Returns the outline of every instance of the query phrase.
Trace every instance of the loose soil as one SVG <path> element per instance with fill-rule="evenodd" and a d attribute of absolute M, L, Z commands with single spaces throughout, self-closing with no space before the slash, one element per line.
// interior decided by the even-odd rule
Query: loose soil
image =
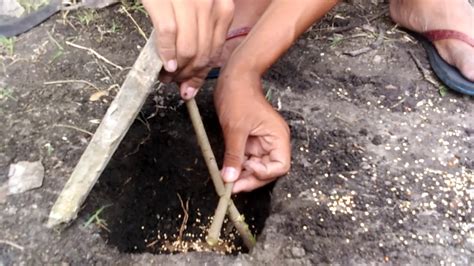
<path fill-rule="evenodd" d="M 9 195 L 3 203 L 4 189 L 0 189 L 0 265 L 9 265 L 24 262 L 31 264 L 188 264 L 246 265 L 261 264 L 309 265 L 314 264 L 472 264 L 474 248 L 474 219 L 472 208 L 474 198 L 473 99 L 450 92 L 425 80 L 414 60 L 419 60 L 423 68 L 430 69 L 424 50 L 414 39 L 393 25 L 387 14 L 387 3 L 352 5 L 343 3 L 300 38 L 290 50 L 264 77 L 263 83 L 273 105 L 289 123 L 292 135 L 292 171 L 274 184 L 252 193 L 238 195 L 233 198 L 258 237 L 257 246 L 249 253 L 243 248 L 238 235 L 228 223 L 224 226 L 223 237 L 225 241 L 215 252 L 208 252 L 203 243 L 203 234 L 217 204 L 217 199 L 200 154 L 187 113 L 175 86 L 157 86 L 88 198 L 76 221 L 62 231 L 48 230 L 45 225 L 50 209 L 90 140 L 90 132 L 94 132 L 145 41 L 119 5 L 99 11 L 80 11 L 57 15 L 39 27 L 15 39 L 13 53 L 0 47 L 0 113 L 2 118 L 0 160 L 0 188 L 6 185 L 9 165 L 16 162 L 41 160 L 45 168 L 45 180 L 41 188 L 17 195 Z M 222 157 L 223 143 L 211 98 L 214 81 L 208 81 L 197 98 L 217 159 Z M 379 48 L 353 58 L 343 53 L 368 46 L 375 41 L 380 28 L 385 32 L 384 42 Z M 135 5 L 128 10 L 147 34 L 151 23 Z M 71 46 L 67 42 L 90 48 L 126 70 L 120 70 L 84 51 Z M 174 250 L 186 211 L 189 215 L 180 239 L 188 245 Z M 62 80 L 76 80 L 70 83 L 44 84 Z M 99 90 L 103 97 L 94 100 Z M 77 80 L 89 81 L 93 86 Z"/>

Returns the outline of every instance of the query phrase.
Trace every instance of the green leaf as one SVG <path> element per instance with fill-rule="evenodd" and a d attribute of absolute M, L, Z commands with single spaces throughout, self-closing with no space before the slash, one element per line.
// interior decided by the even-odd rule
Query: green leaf
<path fill-rule="evenodd" d="M 439 89 L 439 93 L 441 97 L 445 97 L 443 96 L 447 95 L 448 92 L 448 88 L 446 86 L 442 85 L 440 85 Z"/>

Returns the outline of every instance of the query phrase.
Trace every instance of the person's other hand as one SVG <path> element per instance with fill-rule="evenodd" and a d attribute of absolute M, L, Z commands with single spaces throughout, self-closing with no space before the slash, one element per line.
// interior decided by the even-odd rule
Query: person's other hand
<path fill-rule="evenodd" d="M 288 172 L 290 168 L 291 153 L 289 128 L 283 118 L 272 108 L 263 95 L 260 77 L 257 73 L 235 73 L 231 70 L 225 69 L 221 74 L 214 95 L 214 100 L 217 112 L 224 136 L 225 142 L 225 151 L 223 167 L 221 173 L 225 182 L 235 182 L 233 192 L 250 191 L 269 183 Z"/>
<path fill-rule="evenodd" d="M 213 63 L 219 59 L 226 37 L 227 32 L 233 18 L 234 6 L 234 0 L 141 0 L 150 16 L 156 32 L 158 53 L 163 62 L 165 71 L 160 74 L 160 80 L 167 83 L 173 81 L 180 83 L 180 94 L 184 100 L 193 98 L 203 83 Z"/>

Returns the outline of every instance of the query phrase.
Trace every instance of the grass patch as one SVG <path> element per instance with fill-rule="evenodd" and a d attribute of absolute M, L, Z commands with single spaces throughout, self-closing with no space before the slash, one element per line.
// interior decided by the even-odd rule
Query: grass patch
<path fill-rule="evenodd" d="M 24 8 L 26 13 L 31 13 L 31 12 L 36 10 L 45 5 L 49 4 L 51 2 L 48 0 L 35 1 L 27 0 L 19 0 L 18 3 Z"/>
<path fill-rule="evenodd" d="M 133 12 L 137 11 L 142 13 L 147 17 L 148 17 L 148 13 L 146 11 L 144 7 L 141 3 L 140 1 L 134 1 L 131 3 L 130 3 L 126 1 L 121 1 L 122 5 L 129 11 L 133 11 Z"/>
<path fill-rule="evenodd" d="M 334 34 L 330 40 L 331 40 L 330 47 L 333 48 L 336 46 L 337 46 L 343 42 L 344 40 L 344 36 L 340 34 Z"/>
<path fill-rule="evenodd" d="M 97 14 L 95 10 L 89 9 L 85 9 L 87 10 L 82 10 L 78 16 L 79 22 L 84 25 L 87 26 L 96 18 Z"/>
<path fill-rule="evenodd" d="M 89 226 L 93 223 L 99 227 L 109 232 L 111 232 L 110 231 L 107 226 L 105 219 L 100 218 L 100 215 L 104 210 L 105 209 L 113 205 L 111 204 L 107 204 L 109 205 L 105 205 L 95 211 L 90 217 L 84 224 L 84 227 L 88 227 Z"/>
<path fill-rule="evenodd" d="M 112 33 L 118 33 L 116 32 L 120 31 L 121 28 L 119 24 L 117 24 L 115 20 L 112 20 L 112 24 L 109 31 Z"/>
<path fill-rule="evenodd" d="M 438 91 L 441 97 L 443 97 L 447 95 L 448 91 L 449 91 L 447 87 L 443 85 L 440 85 L 438 89 Z"/>
<path fill-rule="evenodd" d="M 13 101 L 18 101 L 18 99 L 17 98 L 13 96 L 13 90 L 12 90 L 9 88 L 4 87 L 0 87 L 0 100 L 2 101 L 8 99 L 15 100 Z"/>
<path fill-rule="evenodd" d="M 6 51 L 8 55 L 12 56 L 14 52 L 14 46 L 15 42 L 13 36 L 12 38 L 8 38 L 3 36 L 0 36 L 0 47 L 1 49 Z"/>

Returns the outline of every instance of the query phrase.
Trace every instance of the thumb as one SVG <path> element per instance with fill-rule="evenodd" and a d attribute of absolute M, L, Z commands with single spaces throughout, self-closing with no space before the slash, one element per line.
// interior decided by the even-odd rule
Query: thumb
<path fill-rule="evenodd" d="M 235 182 L 239 178 L 244 158 L 245 148 L 246 142 L 248 137 L 248 133 L 244 131 L 240 130 L 224 130 L 225 146 L 225 152 L 224 157 L 223 168 L 221 172 L 223 178 L 225 182 Z"/>
<path fill-rule="evenodd" d="M 210 69 L 211 68 L 206 68 L 190 79 L 183 81 L 180 85 L 180 94 L 183 100 L 189 100 L 195 97 L 199 89 L 201 88 L 205 81 L 206 76 Z"/>

